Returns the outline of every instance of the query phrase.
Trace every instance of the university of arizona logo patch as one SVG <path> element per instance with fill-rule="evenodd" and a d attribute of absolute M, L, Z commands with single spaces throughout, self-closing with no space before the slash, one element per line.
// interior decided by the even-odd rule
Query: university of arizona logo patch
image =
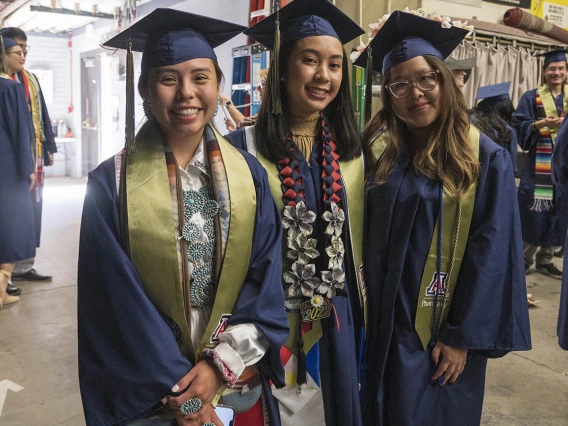
<path fill-rule="evenodd" d="M 440 272 L 441 280 L 438 279 L 438 274 L 439 273 L 435 272 L 431 281 L 426 291 L 426 296 L 436 296 L 436 292 L 439 295 L 444 295 L 446 290 L 446 283 L 447 273 Z"/>
<path fill-rule="evenodd" d="M 227 324 L 228 320 L 231 316 L 231 314 L 223 314 L 220 318 L 218 325 L 215 330 L 210 339 L 211 343 L 214 343 L 219 342 L 219 335 L 225 331 L 227 327 Z"/>

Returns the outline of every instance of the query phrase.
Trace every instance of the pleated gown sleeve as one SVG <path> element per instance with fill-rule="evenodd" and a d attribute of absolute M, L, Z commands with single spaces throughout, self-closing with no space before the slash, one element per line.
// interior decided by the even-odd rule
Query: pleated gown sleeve
<path fill-rule="evenodd" d="M 90 174 L 84 204 L 80 235 L 78 274 L 78 346 L 80 387 L 87 425 L 113 425 L 137 419 L 159 402 L 192 367 L 191 363 L 182 355 L 172 332 L 145 294 L 142 283 L 133 264 L 119 243 L 119 216 L 113 159 L 109 159 Z"/>
<path fill-rule="evenodd" d="M 439 338 L 443 343 L 456 347 L 480 351 L 487 357 L 500 357 L 510 351 L 529 350 L 531 346 L 522 245 L 521 228 L 512 165 L 508 152 L 482 139 L 480 157 L 482 172 L 477 189 L 470 231 L 447 323 L 441 331 Z"/>

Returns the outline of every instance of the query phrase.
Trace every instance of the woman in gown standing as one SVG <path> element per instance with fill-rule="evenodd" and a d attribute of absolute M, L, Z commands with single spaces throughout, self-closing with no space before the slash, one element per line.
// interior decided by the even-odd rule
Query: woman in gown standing
<path fill-rule="evenodd" d="M 369 170 L 366 216 L 365 277 L 367 286 L 368 323 L 362 387 L 363 416 L 368 426 L 453 425 L 480 425 L 487 357 L 502 357 L 509 351 L 530 349 L 528 312 L 526 303 L 520 227 L 513 172 L 509 154 L 470 124 L 467 106 L 444 60 L 467 34 L 466 30 L 457 27 L 443 28 L 440 22 L 397 10 L 389 17 L 356 63 L 363 67 L 370 57 L 373 69 L 382 73 L 382 108 L 366 127 L 364 138 Z"/>

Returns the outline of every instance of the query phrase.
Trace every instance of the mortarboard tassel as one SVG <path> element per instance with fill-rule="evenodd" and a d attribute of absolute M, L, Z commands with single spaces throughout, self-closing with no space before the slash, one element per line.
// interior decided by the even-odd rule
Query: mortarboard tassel
<path fill-rule="evenodd" d="M 273 96 L 272 97 L 272 115 L 278 115 L 282 113 L 281 103 L 280 78 L 279 66 L 280 46 L 280 30 L 279 9 L 277 12 L 276 27 L 274 39 L 274 51 L 272 71 L 272 79 L 271 83 Z"/>
<path fill-rule="evenodd" d="M 4 45 L 4 41 L 2 35 L 0 35 L 0 74 L 8 74 L 7 67 L 7 59 Z"/>
<path fill-rule="evenodd" d="M 365 126 L 371 118 L 372 108 L 372 88 L 373 68 L 372 49 L 370 43 L 367 48 L 368 52 L 366 68 L 365 97 L 364 121 Z"/>
<path fill-rule="evenodd" d="M 299 333 L 297 343 L 297 375 L 296 382 L 297 380 L 298 391 L 301 392 L 301 386 L 307 383 L 307 372 L 306 357 L 304 349 L 304 343 L 302 333 L 303 323 L 301 315 L 299 315 Z"/>
<path fill-rule="evenodd" d="M 130 42 L 127 50 L 126 71 L 126 101 L 125 134 L 125 145 L 127 153 L 129 154 L 135 151 L 135 138 L 134 132 L 135 122 L 134 99 L 134 69 L 132 47 L 132 43 Z"/>

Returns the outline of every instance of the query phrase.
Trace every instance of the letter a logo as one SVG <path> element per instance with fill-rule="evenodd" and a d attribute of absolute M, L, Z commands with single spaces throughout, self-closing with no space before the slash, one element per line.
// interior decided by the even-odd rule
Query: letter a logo
<path fill-rule="evenodd" d="M 426 296 L 436 296 L 436 294 L 441 295 L 445 294 L 446 286 L 446 280 L 447 274 L 443 272 L 440 275 L 440 279 L 438 279 L 438 274 L 439 273 L 435 272 L 429 285 L 426 291 Z"/>

